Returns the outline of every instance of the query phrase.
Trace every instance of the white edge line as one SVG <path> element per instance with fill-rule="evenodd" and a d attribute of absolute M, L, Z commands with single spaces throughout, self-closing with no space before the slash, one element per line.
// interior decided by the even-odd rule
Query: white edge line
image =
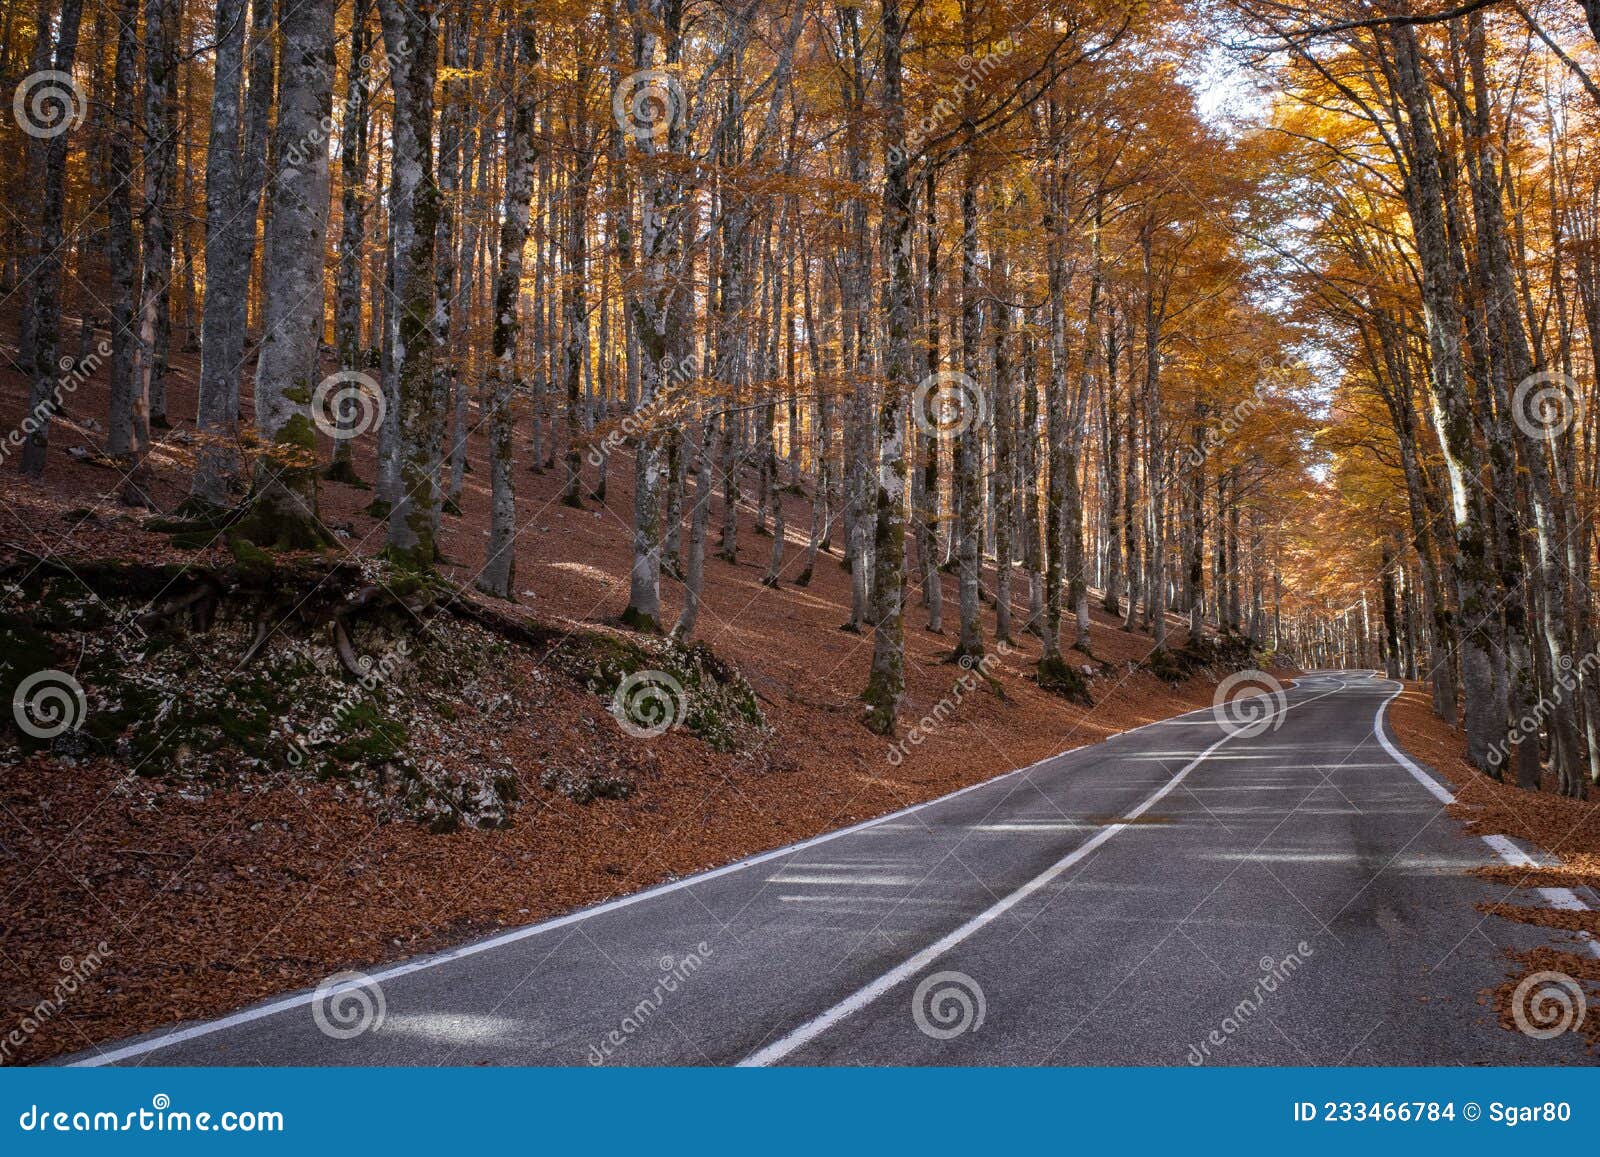
<path fill-rule="evenodd" d="M 1403 685 L 1379 706 L 1374 721 L 1374 733 L 1380 744 L 1394 760 L 1445 805 L 1456 803 L 1456 796 L 1428 774 L 1386 738 L 1384 723 L 1388 706 L 1404 691 Z M 1504 834 L 1482 835 L 1483 842 L 1506 864 L 1520 868 L 1533 868 L 1543 866 Z M 1570 888 L 1542 887 L 1537 890 L 1553 908 L 1565 911 L 1590 911 Z M 1581 930 L 1576 933 L 1596 956 L 1600 956 L 1600 941 L 1587 932 Z"/>
<path fill-rule="evenodd" d="M 918 972 L 1030 896 L 1039 891 L 1127 827 L 1129 822 L 1120 822 L 1106 827 L 1054 864 L 960 926 L 820 1014 L 738 1062 L 737 1067 L 766 1067 L 784 1058 L 830 1028 L 853 1015 Z M 1167 782 L 1125 815 L 1125 821 L 1135 820 L 1175 788 L 1196 767 L 1235 735 L 1227 732 L 1174 774 Z M 1321 696 L 1282 708 L 1284 714 Z"/>
<path fill-rule="evenodd" d="M 1026 773 L 1077 751 L 1151 728 L 1169 724 L 1214 708 L 1202 707 L 1166 719 L 1156 720 L 1057 752 L 1032 763 L 905 808 L 736 861 L 552 918 L 366 974 L 365 981 L 349 981 L 349 985 L 384 982 L 485 952 L 776 859 L 939 805 L 968 793 Z M 313 1003 L 320 989 L 310 989 L 227 1015 L 67 1062 L 67 1067 L 99 1067 L 116 1063 Z"/>

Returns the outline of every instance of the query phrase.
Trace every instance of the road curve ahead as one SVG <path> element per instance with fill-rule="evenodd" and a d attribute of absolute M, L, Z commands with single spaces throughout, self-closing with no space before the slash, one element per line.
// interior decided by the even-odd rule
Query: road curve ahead
<path fill-rule="evenodd" d="M 1505 948 L 1547 943 L 1548 933 L 1483 915 L 1475 906 L 1502 893 L 1467 871 L 1494 858 L 1484 840 L 1466 837 L 1426 785 L 1398 763 L 1375 728 L 1398 685 L 1367 673 L 1316 673 L 1263 700 L 1244 728 L 1203 710 L 1111 738 L 920 807 L 566 917 L 269 1003 L 218 1021 L 170 1030 L 75 1058 L 81 1064 L 1153 1064 L 1572 1064 L 1590 1060 L 1576 1033 L 1541 1040 L 1503 1029 L 1478 994 L 1506 978 Z"/>

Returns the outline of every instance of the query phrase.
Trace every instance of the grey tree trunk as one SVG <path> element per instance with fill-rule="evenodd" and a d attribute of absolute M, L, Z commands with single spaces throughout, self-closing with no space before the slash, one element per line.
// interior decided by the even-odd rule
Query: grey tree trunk
<path fill-rule="evenodd" d="M 1469 757 L 1475 765 L 1489 771 L 1490 754 L 1506 736 L 1505 699 L 1497 687 L 1495 654 L 1501 653 L 1497 605 L 1493 595 L 1492 528 L 1480 481 L 1484 476 L 1483 457 L 1475 437 L 1474 415 L 1464 380 L 1456 281 L 1444 212 L 1445 194 L 1431 107 L 1413 28 L 1399 25 L 1386 33 L 1393 48 L 1395 86 L 1406 113 L 1403 148 L 1412 176 L 1405 189 L 1421 268 L 1423 314 L 1431 356 L 1434 413 L 1445 455 L 1455 517 L 1456 548 L 1452 562 L 1458 597 L 1460 650 Z"/>
<path fill-rule="evenodd" d="M 514 597 L 516 523 L 514 471 L 515 431 L 511 402 L 518 380 L 518 359 L 521 330 L 520 289 L 532 190 L 535 84 L 533 70 L 538 58 L 538 43 L 531 19 L 519 25 L 510 85 L 513 92 L 506 131 L 504 199 L 495 292 L 493 359 L 488 397 L 491 505 L 490 533 L 485 563 L 477 581 L 481 590 L 504 599 Z"/>
<path fill-rule="evenodd" d="M 883 390 L 879 410 L 879 465 L 877 479 L 873 590 L 876 598 L 872 665 L 863 698 L 867 704 L 866 725 L 877 734 L 892 735 L 904 689 L 904 655 L 905 505 L 907 480 L 906 419 L 913 370 L 911 340 L 913 301 L 911 187 L 907 172 L 905 111 L 902 101 L 902 40 L 906 31 L 898 0 L 883 0 L 880 34 L 882 39 L 882 99 L 887 121 L 884 137 L 886 150 L 882 206 L 884 263 L 889 275 L 883 302 L 887 325 Z"/>
<path fill-rule="evenodd" d="M 256 502 L 248 520 L 250 537 L 257 543 L 297 549 L 316 547 L 330 541 L 317 516 L 315 433 L 309 403 L 318 378 L 318 351 L 323 318 L 322 276 L 329 207 L 329 140 L 324 128 L 330 119 L 335 65 L 333 43 L 333 0 L 304 0 L 286 8 L 280 23 L 283 62 L 273 152 L 278 169 L 270 190 L 270 212 L 264 242 L 265 285 L 262 336 L 254 392 L 257 433 L 270 448 L 258 466 Z"/>
<path fill-rule="evenodd" d="M 434 101 L 437 21 L 435 0 L 378 0 L 394 98 L 390 208 L 394 250 L 393 260 L 392 315 L 388 336 L 394 369 L 397 412 L 397 484 L 387 522 L 387 552 L 398 562 L 417 569 L 431 568 L 437 557 L 434 520 L 436 483 L 434 433 L 439 417 L 435 404 L 435 245 L 440 199 L 433 171 Z"/>
<path fill-rule="evenodd" d="M 148 412 L 136 373 L 134 324 L 136 315 L 136 260 L 132 202 L 133 142 L 135 133 L 134 94 L 137 83 L 137 33 L 139 0 L 119 0 L 112 131 L 108 145 L 109 191 L 107 200 L 109 272 L 112 286 L 110 327 L 112 351 L 110 373 L 107 451 L 129 475 L 139 473 L 149 440 Z"/>
<path fill-rule="evenodd" d="M 955 531 L 959 564 L 959 631 L 955 659 L 977 661 L 985 654 L 980 618 L 981 544 L 983 505 L 981 470 L 983 428 L 976 419 L 980 410 L 977 394 L 982 390 L 979 365 L 981 296 L 978 279 L 978 233 L 977 164 L 973 133 L 969 130 L 960 200 L 963 231 L 960 344 L 962 375 L 958 388 L 966 394 L 956 439 L 952 484 L 957 495 Z"/>
<path fill-rule="evenodd" d="M 170 203 L 176 164 L 177 132 L 177 72 L 178 0 L 145 0 L 145 63 L 143 176 L 144 188 L 138 360 L 141 389 L 148 404 L 151 427 L 166 427 L 166 373 L 170 335 L 169 294 L 173 262 L 173 226 Z M 131 487 L 124 491 L 125 499 L 148 505 L 148 497 Z"/>
<path fill-rule="evenodd" d="M 33 331 L 32 383 L 29 398 L 29 416 L 34 424 L 23 445 L 21 467 L 24 474 L 38 479 L 44 471 L 51 415 L 60 406 L 58 357 L 62 266 L 61 259 L 65 173 L 68 143 L 73 131 L 68 128 L 35 145 L 45 152 L 39 216 L 38 253 L 31 278 Z M 76 54 L 83 0 L 63 0 L 53 57 L 53 70 L 70 74 Z"/>
<path fill-rule="evenodd" d="M 246 27 L 246 0 L 218 0 L 214 14 L 217 32 L 206 168 L 206 211 L 204 305 L 196 424 L 200 442 L 192 484 L 192 497 L 206 505 L 221 506 L 227 502 L 228 479 L 237 473 L 238 376 L 243 337 L 231 325 L 235 310 L 228 294 L 248 292 L 248 270 L 242 278 L 236 266 L 240 169 L 242 140 L 243 53 Z M 253 217 L 247 227 L 256 228 Z"/>
<path fill-rule="evenodd" d="M 351 48 L 342 118 L 341 149 L 342 218 L 335 288 L 334 342 L 340 372 L 352 375 L 363 370 L 367 363 L 361 344 L 361 280 L 367 206 L 366 186 L 368 155 L 367 60 L 371 45 L 368 27 L 371 0 L 355 0 L 351 18 Z M 344 406 L 344 412 L 334 415 L 339 436 L 334 439 L 333 458 L 327 473 L 328 479 L 358 485 L 353 459 L 356 430 L 351 406 Z"/>
<path fill-rule="evenodd" d="M 695 498 L 692 514 L 683 607 L 671 634 L 674 639 L 685 641 L 692 637 L 697 622 L 703 586 L 705 553 L 712 489 L 712 465 L 714 454 L 716 424 L 708 413 L 702 420 L 697 459 Z"/>

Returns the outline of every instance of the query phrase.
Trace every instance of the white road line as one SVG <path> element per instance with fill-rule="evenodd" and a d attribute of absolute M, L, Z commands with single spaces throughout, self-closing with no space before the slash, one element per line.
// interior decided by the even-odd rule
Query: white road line
<path fill-rule="evenodd" d="M 737 1063 L 739 1067 L 761 1067 L 776 1063 L 929 966 L 938 958 L 1047 885 L 1131 825 L 1125 822 L 1108 826 L 1060 860 L 977 915 L 830 1008 Z M 1174 789 L 1197 766 L 1235 736 L 1225 733 L 1125 816 L 1128 821 L 1135 820 Z M 1284 713 L 1336 692 L 1330 691 L 1284 708 Z"/>
<path fill-rule="evenodd" d="M 1387 708 L 1403 691 L 1403 686 L 1380 704 L 1374 720 L 1374 734 L 1387 753 L 1442 803 L 1448 805 L 1456 802 L 1456 796 L 1426 772 L 1388 740 L 1384 724 Z M 1528 854 L 1507 836 L 1494 834 L 1480 837 L 1504 863 L 1517 868 L 1534 868 L 1542 866 L 1539 861 Z M 1569 888 L 1541 887 L 1537 890 L 1553 908 L 1566 911 L 1589 911 L 1588 907 Z M 1587 932 L 1579 931 L 1578 935 L 1596 956 L 1600 956 L 1600 942 Z"/>
<path fill-rule="evenodd" d="M 1207 706 L 1163 720 L 1157 720 L 1062 751 L 1024 766 L 908 807 L 680 879 L 675 880 L 538 923 L 517 928 L 498 935 L 366 974 L 366 983 L 382 983 L 566 927 L 585 920 L 780 858 L 895 820 L 1026 773 L 1082 749 L 1213 710 Z M 72 1067 L 95 1067 L 114 1064 L 171 1046 L 308 1005 L 316 999 L 316 989 L 304 991 L 213 1020 L 202 1022 L 69 1062 Z"/>

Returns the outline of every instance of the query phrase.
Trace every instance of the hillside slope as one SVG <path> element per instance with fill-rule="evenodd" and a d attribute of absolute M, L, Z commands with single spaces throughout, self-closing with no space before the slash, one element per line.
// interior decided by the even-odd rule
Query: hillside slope
<path fill-rule="evenodd" d="M 324 483 L 321 514 L 341 545 L 323 557 L 238 558 L 220 534 L 201 550 L 182 548 L 117 503 L 118 474 L 94 461 L 105 383 L 97 376 L 68 400 L 73 422 L 57 424 L 44 485 L 23 481 L 13 460 L 0 465 L 0 557 L 8 628 L 31 633 L 38 662 L 81 675 L 86 717 L 81 728 L 44 744 L 10 729 L 0 735 L 0 887 L 8 916 L 0 933 L 3 1015 L 23 1024 L 90 960 L 93 972 L 3 1060 L 28 1063 L 180 1019 L 212 1014 L 326 977 L 584 905 L 918 802 L 1141 723 L 1211 702 L 1210 673 L 1171 685 L 1138 668 L 1151 643 L 1096 611 L 1093 646 L 1092 707 L 1074 705 L 1031 682 L 1039 641 L 1024 635 L 976 672 L 947 662 L 952 636 L 930 634 L 914 597 L 908 620 L 907 698 L 897 739 L 876 738 L 858 722 L 872 638 L 845 632 L 849 577 L 830 555 L 800 589 L 810 502 L 786 494 L 787 557 L 779 586 L 762 585 L 771 545 L 742 510 L 739 565 L 708 558 L 697 658 L 661 658 L 689 682 L 677 727 L 642 739 L 607 712 L 621 673 L 657 662 L 614 619 L 625 603 L 632 464 L 614 457 L 606 503 L 561 507 L 558 476 L 518 469 L 518 604 L 492 604 L 469 593 L 487 531 L 485 448 L 475 433 L 461 515 L 444 518 L 445 585 L 417 594 L 374 561 L 384 536 L 361 487 Z M 192 430 L 160 431 L 152 495 L 169 512 L 185 497 Z M 349 625 L 347 650 L 333 637 L 332 614 L 365 589 L 384 609 Z M 176 362 L 171 412 L 193 414 L 193 360 Z M 369 688 L 347 659 L 389 657 L 404 640 L 404 657 Z M 13 423 L 23 412 L 21 381 L 0 373 L 0 416 Z M 203 622 L 179 594 L 211 586 Z M 372 477 L 372 448 L 362 440 L 356 472 Z M 669 582 L 664 612 L 675 617 L 681 590 Z"/>

